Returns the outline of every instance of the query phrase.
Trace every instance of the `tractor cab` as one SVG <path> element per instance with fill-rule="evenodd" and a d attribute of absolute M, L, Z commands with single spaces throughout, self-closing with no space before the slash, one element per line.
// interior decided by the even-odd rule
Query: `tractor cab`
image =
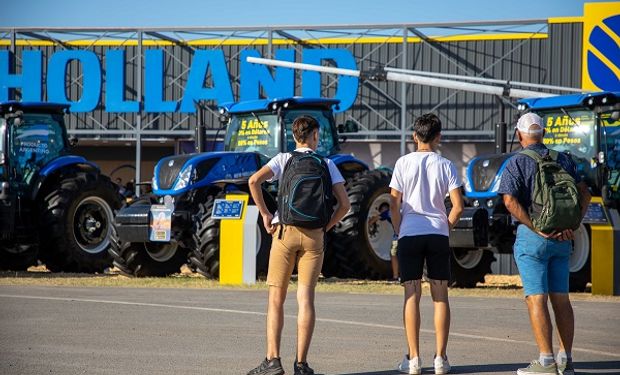
<path fill-rule="evenodd" d="M 68 149 L 67 135 L 63 117 L 68 105 L 43 103 L 28 103 L 8 102 L 0 104 L 0 181 L 6 189 L 13 191 L 19 196 L 24 196 L 32 192 L 36 179 L 43 168 L 54 159 L 67 153 Z"/>
<path fill-rule="evenodd" d="M 294 97 L 283 100 L 259 100 L 226 105 L 221 106 L 221 119 L 227 126 L 224 150 L 238 152 L 256 152 L 261 155 L 261 159 L 264 163 L 280 152 L 294 151 L 295 147 L 292 130 L 293 120 L 302 115 L 309 115 L 316 119 L 320 126 L 318 153 L 325 157 L 336 154 L 339 150 L 338 136 L 333 116 L 332 107 L 338 105 L 339 100 L 331 99 L 319 99 Z"/>
<path fill-rule="evenodd" d="M 615 146 L 620 144 L 620 134 L 618 117 L 620 93 L 601 92 L 597 93 L 570 95 L 547 98 L 526 99 L 519 102 L 519 109 L 534 112 L 542 117 L 545 129 L 544 144 L 551 149 L 569 154 L 575 162 L 579 174 L 591 189 L 594 195 L 601 195 L 602 190 L 608 190 L 610 186 L 616 193 L 620 174 L 619 156 Z"/>

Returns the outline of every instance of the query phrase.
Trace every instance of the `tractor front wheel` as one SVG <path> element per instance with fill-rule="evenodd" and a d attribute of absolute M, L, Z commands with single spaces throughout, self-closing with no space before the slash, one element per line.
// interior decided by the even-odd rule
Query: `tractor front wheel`
<path fill-rule="evenodd" d="M 116 188 L 108 177 L 93 172 L 78 172 L 59 181 L 56 187 L 46 193 L 41 200 L 40 245 L 40 255 L 41 259 L 51 271 L 80 272 L 92 273 L 101 272 L 112 263 L 108 251 L 113 223 L 113 211 L 121 206 L 121 200 Z"/>

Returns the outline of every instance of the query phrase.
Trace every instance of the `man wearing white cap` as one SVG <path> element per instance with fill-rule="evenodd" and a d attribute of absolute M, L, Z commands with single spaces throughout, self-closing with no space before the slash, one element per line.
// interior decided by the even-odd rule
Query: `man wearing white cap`
<path fill-rule="evenodd" d="M 526 113 L 518 120 L 516 131 L 519 142 L 524 150 L 514 156 L 509 160 L 503 173 L 498 193 L 502 195 L 506 208 L 519 223 L 514 248 L 514 256 L 522 281 L 531 324 L 539 351 L 539 358 L 535 360 L 526 368 L 518 369 L 517 374 L 521 375 L 538 374 L 574 374 L 571 352 L 574 333 L 574 316 L 568 293 L 569 287 L 569 258 L 571 251 L 573 233 L 571 229 L 550 233 L 543 233 L 535 228 L 533 222 L 532 200 L 538 163 L 531 151 L 542 157 L 550 156 L 574 179 L 579 193 L 579 202 L 581 209 L 581 219 L 585 214 L 590 198 L 587 186 L 577 173 L 575 164 L 567 154 L 551 152 L 542 142 L 545 132 L 541 117 L 533 113 Z M 551 300 L 560 342 L 560 350 L 554 359 L 552 343 L 553 328 L 547 304 L 548 299 Z"/>

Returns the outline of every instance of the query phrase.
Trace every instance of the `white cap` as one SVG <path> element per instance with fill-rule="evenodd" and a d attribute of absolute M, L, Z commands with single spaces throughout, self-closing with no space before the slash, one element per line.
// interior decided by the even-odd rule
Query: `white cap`
<path fill-rule="evenodd" d="M 525 114 L 520 117 L 517 123 L 517 130 L 524 133 L 529 134 L 539 134 L 543 132 L 542 118 L 536 114 L 530 112 Z"/>

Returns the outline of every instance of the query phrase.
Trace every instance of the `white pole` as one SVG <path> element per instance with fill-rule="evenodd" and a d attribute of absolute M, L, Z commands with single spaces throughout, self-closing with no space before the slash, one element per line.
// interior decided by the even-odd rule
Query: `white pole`
<path fill-rule="evenodd" d="M 430 86 L 488 94 L 502 96 L 505 94 L 510 97 L 522 98 L 555 96 L 554 94 L 518 89 L 512 89 L 504 90 L 504 87 L 480 84 L 435 78 L 416 75 L 391 72 L 386 72 L 386 80 Z M 346 69 L 291 62 L 261 58 L 252 57 L 248 57 L 247 62 L 272 66 L 337 74 L 356 77 L 360 77 L 361 72 L 357 70 Z"/>

